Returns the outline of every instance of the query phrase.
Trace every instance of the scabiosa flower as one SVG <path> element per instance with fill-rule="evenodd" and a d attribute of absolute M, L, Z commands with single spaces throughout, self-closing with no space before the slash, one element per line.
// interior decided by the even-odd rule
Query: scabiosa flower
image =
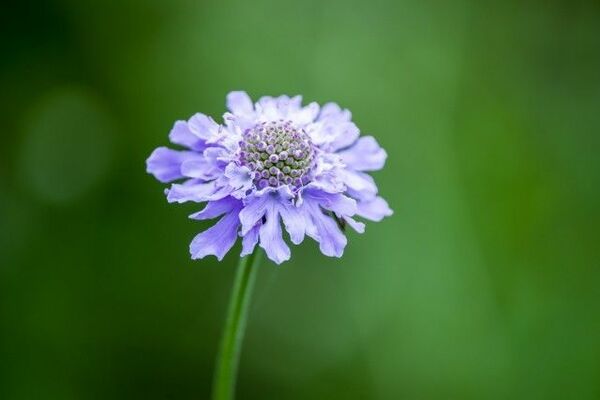
<path fill-rule="evenodd" d="M 165 190 L 168 202 L 206 202 L 205 208 L 189 217 L 196 220 L 220 218 L 213 226 L 195 237 L 189 247 L 193 260 L 214 254 L 220 261 L 240 236 L 242 241 L 242 256 L 252 253 L 257 243 L 277 265 L 290 258 L 290 250 L 283 236 L 282 222 L 292 243 L 300 244 L 306 235 L 319 242 L 321 253 L 340 258 L 347 243 L 344 230 L 347 225 L 360 233 L 364 232 L 364 224 L 353 218 L 359 217 L 378 222 L 393 212 L 379 195 L 374 180 L 366 172 L 382 169 L 387 154 L 371 136 L 360 136 L 359 130 L 351 120 L 351 113 L 330 102 L 321 107 L 315 102 L 302 106 L 300 96 L 262 97 L 255 105 L 245 92 L 235 91 L 227 95 L 227 109 L 221 125 L 202 113 L 195 114 L 187 121 L 177 121 L 169 134 L 170 142 L 186 148 L 181 151 L 159 146 L 147 159 L 147 171 L 164 183 L 178 181 Z"/>

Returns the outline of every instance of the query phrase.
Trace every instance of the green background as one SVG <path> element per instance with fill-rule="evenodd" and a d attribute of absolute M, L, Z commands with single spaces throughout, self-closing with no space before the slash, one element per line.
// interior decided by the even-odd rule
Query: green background
<path fill-rule="evenodd" d="M 209 225 L 186 218 L 199 204 L 168 205 L 158 182 L 145 173 L 145 159 L 155 147 L 165 145 L 172 123 L 200 111 L 220 118 L 228 90 L 246 90 L 253 96 L 301 93 L 306 101 L 335 101 L 350 109 L 362 132 L 374 135 L 389 154 L 385 169 L 375 174 L 379 189 L 396 214 L 380 223 L 368 223 L 365 235 L 351 233 L 343 259 L 324 258 L 312 241 L 292 248 L 292 260 L 278 267 L 267 262 L 260 268 L 241 364 L 238 392 L 240 399 L 600 399 L 600 6 L 599 2 L 505 1 L 256 1 L 5 1 L 0 14 L 0 109 L 2 140 L 0 147 L 0 399 L 208 399 L 217 345 L 240 244 L 220 264 L 213 258 L 191 262 L 187 247 L 195 234 Z"/>

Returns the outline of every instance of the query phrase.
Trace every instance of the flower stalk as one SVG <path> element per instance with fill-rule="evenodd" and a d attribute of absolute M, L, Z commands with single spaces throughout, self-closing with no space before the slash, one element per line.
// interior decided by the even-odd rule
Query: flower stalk
<path fill-rule="evenodd" d="M 249 306 L 258 267 L 263 251 L 257 246 L 254 251 L 248 256 L 240 258 L 235 277 L 224 329 L 216 362 L 216 369 L 213 382 L 212 400 L 234 400 L 237 373 Z"/>

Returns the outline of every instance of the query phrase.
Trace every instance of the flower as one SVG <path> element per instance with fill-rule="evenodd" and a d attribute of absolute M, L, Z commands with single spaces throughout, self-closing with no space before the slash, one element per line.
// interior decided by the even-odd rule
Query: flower
<path fill-rule="evenodd" d="M 344 230 L 347 225 L 360 233 L 364 232 L 364 224 L 353 217 L 359 217 L 378 222 L 393 212 L 379 195 L 374 180 L 366 172 L 382 169 L 387 155 L 372 136 L 360 136 L 359 130 L 351 120 L 351 113 L 330 102 L 321 107 L 315 102 L 302 106 L 300 96 L 263 97 L 254 105 L 246 92 L 234 91 L 227 96 L 227 109 L 221 125 L 204 114 L 197 113 L 187 121 L 177 121 L 169 134 L 170 142 L 185 148 L 177 151 L 163 146 L 155 149 L 147 160 L 147 171 L 162 183 L 175 182 L 165 191 L 168 202 L 206 202 L 205 208 L 189 217 L 198 221 L 220 217 L 218 222 L 194 238 L 190 246 L 191 258 L 198 259 L 212 254 L 221 260 L 240 236 L 242 241 L 242 256 L 252 253 L 257 243 L 277 265 L 290 258 L 290 250 L 283 237 L 282 221 L 292 243 L 300 244 L 306 235 L 317 241 L 323 254 L 338 257 L 342 255 L 347 242 Z"/>

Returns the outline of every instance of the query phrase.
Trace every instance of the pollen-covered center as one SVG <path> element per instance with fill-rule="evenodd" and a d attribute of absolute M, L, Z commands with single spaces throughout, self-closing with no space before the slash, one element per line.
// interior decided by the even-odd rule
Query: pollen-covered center
<path fill-rule="evenodd" d="M 281 121 L 261 122 L 254 127 L 245 131 L 241 143 L 240 162 L 252 171 L 256 172 L 254 180 L 257 187 L 261 189 L 267 186 L 277 187 L 285 184 L 297 187 L 304 185 L 310 180 L 310 173 L 314 160 L 314 153 L 312 144 L 307 134 L 302 130 L 295 127 L 291 121 Z"/>

